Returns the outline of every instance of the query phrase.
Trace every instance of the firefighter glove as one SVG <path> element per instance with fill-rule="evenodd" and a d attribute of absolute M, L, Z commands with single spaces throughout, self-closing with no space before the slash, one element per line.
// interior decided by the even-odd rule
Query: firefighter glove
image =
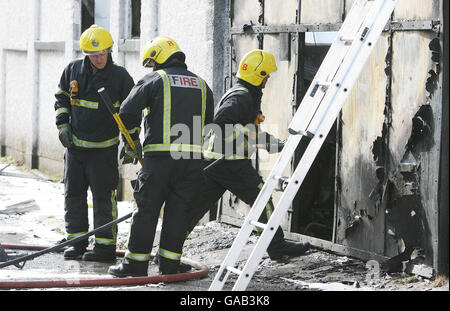
<path fill-rule="evenodd" d="M 277 139 L 275 140 L 277 141 L 273 141 L 266 143 L 266 149 L 270 154 L 272 153 L 276 153 L 281 152 L 284 147 L 285 143 L 285 141 Z"/>
<path fill-rule="evenodd" d="M 68 123 L 64 123 L 57 126 L 59 133 L 59 139 L 62 144 L 65 148 L 69 148 L 72 144 L 72 134 L 71 127 Z"/>
<path fill-rule="evenodd" d="M 133 142 L 136 148 L 134 151 L 128 143 L 127 141 L 124 145 L 124 146 L 121 151 L 120 156 L 121 160 L 123 158 L 122 164 L 126 164 L 130 163 L 137 164 L 138 160 L 138 159 L 142 158 L 142 146 L 139 139 L 138 139 L 134 141 Z"/>
<path fill-rule="evenodd" d="M 261 137 L 265 137 L 265 141 L 266 141 L 265 145 L 265 149 L 271 154 L 280 152 L 284 147 L 286 141 L 285 140 L 281 140 L 268 133 L 264 132 L 263 131 L 260 135 Z"/>

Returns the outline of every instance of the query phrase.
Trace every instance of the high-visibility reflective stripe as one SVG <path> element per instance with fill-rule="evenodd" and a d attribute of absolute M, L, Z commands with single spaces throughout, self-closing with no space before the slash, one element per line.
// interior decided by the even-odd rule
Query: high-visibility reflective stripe
<path fill-rule="evenodd" d="M 75 106 L 77 106 L 92 109 L 98 109 L 99 103 L 97 102 L 89 101 L 81 99 L 78 99 L 76 102 Z"/>
<path fill-rule="evenodd" d="M 173 252 L 160 248 L 159 247 L 159 252 L 158 250 L 159 255 L 165 258 L 173 260 L 180 260 L 182 254 L 177 253 Z"/>
<path fill-rule="evenodd" d="M 171 93 L 170 80 L 166 73 L 162 70 L 157 70 L 159 71 L 156 71 L 161 77 L 163 81 L 164 110 L 163 111 L 163 143 L 168 145 L 169 143 L 170 145 L 170 132 L 171 124 L 170 120 L 171 116 Z"/>
<path fill-rule="evenodd" d="M 204 133 L 205 117 L 207 93 L 206 84 L 204 80 L 197 76 L 198 80 L 200 81 L 201 87 L 202 105 L 201 125 L 202 126 L 201 139 L 201 144 L 203 147 L 204 139 Z"/>
<path fill-rule="evenodd" d="M 208 159 L 219 159 L 223 157 L 225 155 L 222 153 L 211 151 L 213 150 L 215 137 L 216 136 L 214 132 L 211 133 L 209 140 L 210 138 L 207 151 L 203 151 L 203 156 Z M 241 156 L 235 155 L 230 156 L 225 158 L 225 160 L 240 160 L 247 159 L 249 158 Z"/>
<path fill-rule="evenodd" d="M 120 101 L 116 101 L 113 105 L 115 108 L 119 108 L 120 106 Z"/>
<path fill-rule="evenodd" d="M 227 142 L 231 142 L 235 140 L 242 134 L 248 137 L 250 133 L 250 130 L 246 127 L 240 124 L 235 124 L 233 131 L 233 133 L 224 139 L 226 143 Z"/>
<path fill-rule="evenodd" d="M 187 152 L 202 152 L 202 146 L 198 145 L 178 144 L 168 144 L 170 145 L 162 144 L 148 144 L 143 147 L 143 151 L 145 152 L 160 151 Z"/>
<path fill-rule="evenodd" d="M 151 111 L 149 107 L 146 107 L 144 110 L 144 117 L 150 114 Z"/>
<path fill-rule="evenodd" d="M 223 157 L 224 155 L 225 154 L 215 152 L 205 151 L 204 150 L 203 155 L 204 157 L 210 159 L 219 159 Z M 236 155 L 232 155 L 225 158 L 225 160 L 240 160 L 249 159 L 246 157 Z"/>
<path fill-rule="evenodd" d="M 143 254 L 133 253 L 128 250 L 127 250 L 125 254 L 125 257 L 131 259 L 131 260 L 140 261 L 149 261 L 150 257 L 151 254 L 149 253 Z"/>
<path fill-rule="evenodd" d="M 130 134 L 134 134 L 135 133 L 139 134 L 141 130 L 141 127 L 136 127 L 130 130 L 128 130 L 129 135 Z"/>
<path fill-rule="evenodd" d="M 70 240 L 78 237 L 82 235 L 87 233 L 87 231 L 83 231 L 85 232 L 69 233 L 67 233 L 67 239 Z"/>
<path fill-rule="evenodd" d="M 116 244 L 116 240 L 115 239 L 99 238 L 95 238 L 95 242 L 96 244 L 107 245 L 114 245 Z"/>
<path fill-rule="evenodd" d="M 271 216 L 274 208 L 270 200 L 269 200 L 265 208 L 266 212 L 267 221 Z M 258 186 L 259 189 L 261 190 L 263 186 L 263 183 L 260 183 Z"/>
<path fill-rule="evenodd" d="M 106 148 L 114 145 L 119 143 L 119 136 L 116 137 L 105 141 L 99 142 L 91 142 L 79 139 L 73 134 L 72 133 L 73 142 L 75 146 L 87 148 Z"/>
<path fill-rule="evenodd" d="M 57 93 L 54 95 L 60 95 L 62 94 L 70 98 L 70 94 L 67 92 L 61 89 L 59 89 Z"/>
<path fill-rule="evenodd" d="M 112 190 L 111 192 L 111 196 L 112 214 L 112 219 L 115 220 L 116 220 L 118 216 L 117 201 L 116 190 Z M 116 225 L 112 227 L 112 232 L 114 244 L 116 244 L 117 236 L 117 225 Z"/>
<path fill-rule="evenodd" d="M 67 108 L 58 108 L 56 111 L 56 116 L 57 116 L 63 113 L 68 113 L 66 114 L 70 113 L 70 110 Z"/>

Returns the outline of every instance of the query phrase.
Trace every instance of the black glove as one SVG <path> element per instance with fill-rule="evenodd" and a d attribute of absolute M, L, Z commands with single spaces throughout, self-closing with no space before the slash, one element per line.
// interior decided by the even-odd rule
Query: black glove
<path fill-rule="evenodd" d="M 68 123 L 64 123 L 57 126 L 59 132 L 59 136 L 58 136 L 60 141 L 65 148 L 69 148 L 72 144 L 72 134 L 71 127 Z"/>
<path fill-rule="evenodd" d="M 275 153 L 281 152 L 284 147 L 286 141 L 284 140 L 280 140 L 275 138 L 276 141 L 267 142 L 266 145 L 266 149 L 270 154 Z"/>

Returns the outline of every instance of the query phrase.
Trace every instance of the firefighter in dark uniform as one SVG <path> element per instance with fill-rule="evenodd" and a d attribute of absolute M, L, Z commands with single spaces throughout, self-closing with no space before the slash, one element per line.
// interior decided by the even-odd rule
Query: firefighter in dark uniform
<path fill-rule="evenodd" d="M 97 91 L 100 87 L 105 87 L 113 101 L 115 107 L 119 108 L 121 103 L 127 96 L 134 85 L 134 81 L 125 68 L 121 67 L 113 62 L 111 55 L 111 49 L 113 45 L 111 34 L 106 30 L 96 25 L 92 25 L 80 36 L 80 47 L 86 57 L 71 62 L 63 71 L 59 84 L 59 90 L 55 95 L 56 124 L 59 131 L 59 139 L 66 149 L 65 156 L 64 182 L 65 186 L 65 219 L 67 236 L 69 240 L 88 232 L 88 215 L 87 192 L 90 187 L 93 200 L 94 229 L 117 218 L 117 210 L 116 191 L 118 184 L 118 163 L 117 159 L 118 147 L 120 137 L 118 127 L 106 106 L 102 103 Z M 94 247 L 91 252 L 86 252 L 88 239 L 78 242 L 64 252 L 64 259 L 76 259 L 81 258 L 88 261 L 115 261 L 117 227 L 96 234 Z"/>
<path fill-rule="evenodd" d="M 164 213 L 159 248 L 159 270 L 161 274 L 171 274 L 187 271 L 191 266 L 181 264 L 182 247 L 186 237 L 187 223 L 189 208 L 187 204 L 197 193 L 202 180 L 202 162 L 203 130 L 205 125 L 212 122 L 214 107 L 213 95 L 209 87 L 202 78 L 187 70 L 185 55 L 173 39 L 161 36 L 154 39 L 147 44 L 143 52 L 142 61 L 144 67 L 153 67 L 153 72 L 144 76 L 132 90 L 122 106 L 119 114 L 128 130 L 140 127 L 143 109 L 144 116 L 145 139 L 142 147 L 137 133 L 131 136 L 138 150 L 134 151 L 126 144 L 125 162 L 141 156 L 140 148 L 144 153 L 143 168 L 139 171 L 134 191 L 134 197 L 137 204 L 137 210 L 133 215 L 128 241 L 128 247 L 121 265 L 109 267 L 109 273 L 117 277 L 134 276 L 146 276 L 160 211 L 164 203 Z"/>
<path fill-rule="evenodd" d="M 263 50 L 252 50 L 244 56 L 240 63 L 237 75 L 237 83 L 222 97 L 212 123 L 220 128 L 219 132 L 211 131 L 206 143 L 207 149 L 204 154 L 207 164 L 204 171 L 205 181 L 200 196 L 189 204 L 196 208 L 192 210 L 190 223 L 188 232 L 192 230 L 199 220 L 220 197 L 221 197 L 227 189 L 248 205 L 252 206 L 258 195 L 263 185 L 263 179 L 252 165 L 250 158 L 256 148 L 264 148 L 270 153 L 280 152 L 284 146 L 284 142 L 265 132 L 259 131 L 259 125 L 264 119 L 261 109 L 262 90 L 271 74 L 277 70 L 275 59 L 273 55 Z M 267 250 L 271 259 L 276 260 L 283 259 L 287 256 L 298 256 L 304 254 L 310 247 L 309 243 L 297 243 L 284 240 L 283 230 L 279 227 Z M 273 204 L 271 199 L 260 217 L 259 222 L 266 223 L 273 210 Z"/>

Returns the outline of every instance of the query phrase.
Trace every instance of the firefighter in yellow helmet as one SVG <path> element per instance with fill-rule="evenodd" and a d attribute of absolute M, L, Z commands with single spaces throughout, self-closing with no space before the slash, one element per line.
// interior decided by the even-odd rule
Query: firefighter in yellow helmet
<path fill-rule="evenodd" d="M 127 96 L 134 85 L 134 81 L 125 68 L 114 63 L 111 56 L 111 49 L 113 45 L 111 34 L 103 28 L 96 25 L 92 26 L 83 32 L 80 38 L 80 47 L 85 57 L 71 62 L 66 66 L 61 76 L 59 84 L 59 90 L 55 95 L 56 124 L 59 132 L 59 138 L 62 144 L 66 148 L 65 155 L 64 181 L 65 187 L 65 218 L 67 237 L 70 240 L 88 231 L 88 215 L 87 190 L 91 189 L 93 199 L 94 227 L 96 228 L 109 222 L 117 217 L 116 191 L 118 184 L 118 164 L 117 159 L 119 139 L 119 130 L 114 120 L 105 105 L 100 98 L 97 90 L 105 87 L 115 106 L 119 108 L 122 102 Z M 96 233 L 93 251 L 86 253 L 87 240 L 78 242 L 64 252 L 64 259 L 81 259 L 89 261 L 114 261 L 116 257 L 116 228 Z"/>
<path fill-rule="evenodd" d="M 202 183 L 201 171 L 202 167 L 203 130 L 206 125 L 212 122 L 214 107 L 213 94 L 206 82 L 199 76 L 188 70 L 185 61 L 185 55 L 172 38 L 162 36 L 153 39 L 145 47 L 142 54 L 142 66 L 153 68 L 153 72 L 146 75 L 138 82 L 122 105 L 119 114 L 127 129 L 131 130 L 141 125 L 143 109 L 144 111 L 145 135 L 141 149 L 144 153 L 143 166 L 139 172 L 134 191 L 134 197 L 137 204 L 137 211 L 133 214 L 128 243 L 128 248 L 121 264 L 109 267 L 108 273 L 118 277 L 135 276 L 146 276 L 161 207 L 165 206 L 159 248 L 159 270 L 161 274 L 171 274 L 185 272 L 191 267 L 180 262 L 190 208 L 187 204 L 199 191 L 198 185 Z M 124 158 L 128 162 L 141 156 L 141 151 L 135 152 L 126 144 Z M 142 145 L 136 132 L 132 137 L 136 146 Z"/>
<path fill-rule="evenodd" d="M 214 117 L 214 129 L 221 128 L 220 132 L 210 131 L 209 141 L 204 144 L 208 147 L 204 154 L 206 161 L 206 166 L 204 170 L 205 180 L 201 193 L 190 205 L 194 207 L 191 216 L 188 231 L 192 230 L 195 225 L 223 194 L 227 189 L 248 205 L 252 206 L 262 188 L 264 181 L 253 166 L 249 158 L 255 150 L 255 146 L 263 146 L 269 153 L 280 152 L 285 143 L 265 132 L 260 132 L 258 128 L 259 123 L 263 121 L 261 107 L 262 92 L 270 76 L 277 68 L 274 55 L 266 51 L 257 49 L 247 53 L 240 62 L 237 74 L 237 82 L 221 99 Z M 286 241 L 282 230 L 279 226 L 267 250 L 271 259 L 278 260 L 286 256 L 299 256 L 304 254 L 310 247 L 309 243 L 298 243 Z M 273 210 L 273 204 L 270 200 L 260 218 L 260 222 L 266 223 Z"/>

